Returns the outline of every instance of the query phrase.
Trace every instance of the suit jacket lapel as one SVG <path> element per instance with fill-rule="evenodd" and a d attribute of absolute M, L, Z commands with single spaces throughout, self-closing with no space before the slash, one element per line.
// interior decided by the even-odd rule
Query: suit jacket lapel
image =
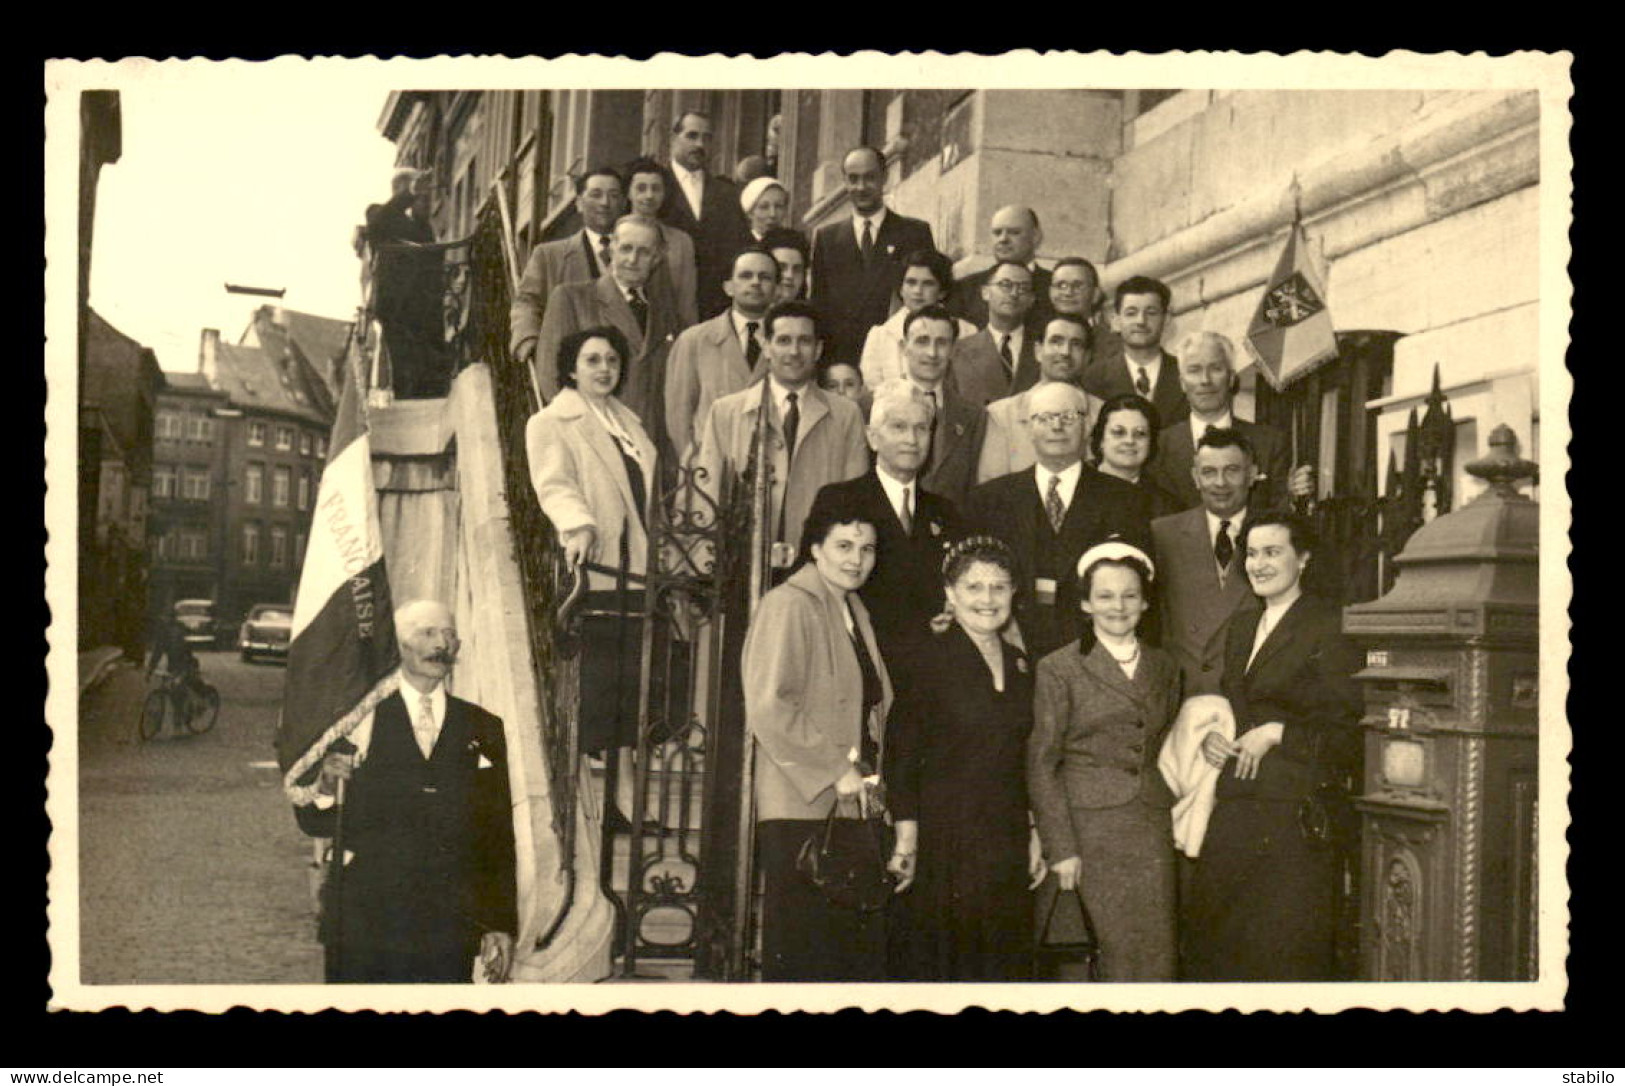
<path fill-rule="evenodd" d="M 593 409 L 583 398 L 581 403 L 582 415 L 582 430 L 588 446 L 602 463 L 607 473 L 605 477 L 613 479 L 626 508 L 631 509 L 636 508 L 619 448 Z M 612 401 L 611 411 L 615 406 Z M 632 428 L 626 427 L 630 433 Z"/>
<path fill-rule="evenodd" d="M 1287 608 L 1275 627 L 1269 631 L 1257 654 L 1247 670 L 1249 674 L 1259 670 L 1269 661 L 1281 653 L 1285 647 L 1292 644 L 1298 627 L 1303 624 L 1305 611 L 1304 598 L 1301 596 Z M 1252 645 L 1249 638 L 1249 652 Z M 1259 613 L 1262 619 L 1262 608 Z"/>
<path fill-rule="evenodd" d="M 593 251 L 590 237 L 584 228 L 579 234 L 579 241 L 578 250 L 584 257 L 586 270 L 590 279 L 597 280 L 601 277 L 600 270 L 596 256 Z"/>
<path fill-rule="evenodd" d="M 437 763 L 452 761 L 466 748 L 470 740 L 470 722 L 459 701 L 447 693 L 444 719 L 429 761 Z"/>
<path fill-rule="evenodd" d="M 630 307 L 613 276 L 606 275 L 599 278 L 594 288 L 601 308 L 610 323 L 626 336 L 632 357 L 624 363 L 630 366 L 634 360 L 642 357 L 645 352 L 644 336 Z"/>
<path fill-rule="evenodd" d="M 1143 697 L 1133 681 L 1127 677 L 1105 647 L 1097 642 L 1090 651 L 1082 656 L 1082 665 L 1090 676 L 1115 693 L 1129 701 L 1139 708 L 1145 709 Z M 1140 668 L 1147 666 L 1142 659 Z M 1143 672 L 1136 670 L 1137 675 Z"/>

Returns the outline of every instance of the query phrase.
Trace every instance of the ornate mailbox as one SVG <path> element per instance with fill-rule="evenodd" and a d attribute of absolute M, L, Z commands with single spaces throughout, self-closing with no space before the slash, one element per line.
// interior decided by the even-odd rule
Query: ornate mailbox
<path fill-rule="evenodd" d="M 1533 980 L 1536 972 L 1536 890 L 1538 687 L 1538 504 L 1517 492 L 1518 481 L 1536 476 L 1537 465 L 1518 458 L 1512 431 L 1501 425 L 1490 438 L 1491 454 L 1465 468 L 1491 485 L 1474 501 L 1419 528 L 1396 559 L 1398 579 L 1387 596 L 1345 609 L 1344 630 L 1365 650 L 1365 763 L 1362 794 L 1354 800 L 1362 820 L 1360 940 L 1363 978 L 1375 980 Z"/>

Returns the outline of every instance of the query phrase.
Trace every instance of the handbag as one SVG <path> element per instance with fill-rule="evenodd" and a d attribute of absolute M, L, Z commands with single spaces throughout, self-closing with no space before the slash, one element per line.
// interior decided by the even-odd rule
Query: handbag
<path fill-rule="evenodd" d="M 1050 934 L 1057 908 L 1065 893 L 1058 886 L 1035 938 L 1033 953 L 1033 977 L 1038 980 L 1051 980 L 1060 979 L 1061 966 L 1082 964 L 1085 968 L 1087 980 L 1093 982 L 1100 981 L 1100 945 L 1092 919 L 1079 886 L 1075 885 L 1071 892 L 1077 903 L 1081 919 L 1083 935 L 1082 939 L 1073 941 L 1051 941 Z"/>
<path fill-rule="evenodd" d="M 839 818 L 837 803 L 821 826 L 809 835 L 799 850 L 796 865 L 831 906 L 866 913 L 875 912 L 885 908 L 893 893 L 893 877 L 886 867 L 884 836 L 887 828 L 879 818 Z"/>

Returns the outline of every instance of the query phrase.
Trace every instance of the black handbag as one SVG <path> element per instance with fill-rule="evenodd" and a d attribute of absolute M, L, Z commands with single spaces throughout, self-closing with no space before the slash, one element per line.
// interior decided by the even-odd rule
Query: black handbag
<path fill-rule="evenodd" d="M 1042 924 L 1038 928 L 1033 951 L 1033 977 L 1037 980 L 1059 980 L 1062 966 L 1081 965 L 1085 968 L 1087 980 L 1093 982 L 1100 980 L 1100 945 L 1092 919 L 1079 887 L 1075 885 L 1071 892 L 1077 902 L 1082 924 L 1083 939 L 1072 941 L 1051 941 L 1050 934 L 1058 905 L 1066 893 L 1058 885 Z"/>
<path fill-rule="evenodd" d="M 831 906 L 866 913 L 875 912 L 884 908 L 892 896 L 894 885 L 892 874 L 886 869 L 885 823 L 877 818 L 841 818 L 834 806 L 824 824 L 809 835 L 802 845 L 797 857 L 797 869 L 807 877 Z"/>

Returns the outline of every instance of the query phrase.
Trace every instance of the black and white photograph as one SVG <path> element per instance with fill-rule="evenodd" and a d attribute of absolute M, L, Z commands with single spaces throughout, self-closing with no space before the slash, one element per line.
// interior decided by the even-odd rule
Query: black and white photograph
<path fill-rule="evenodd" d="M 873 54 L 836 57 L 47 62 L 45 66 L 49 922 L 52 1008 L 356 1010 L 1124 1010 L 1561 1009 L 1566 988 L 1568 771 L 1570 57 L 1566 54 Z"/>

